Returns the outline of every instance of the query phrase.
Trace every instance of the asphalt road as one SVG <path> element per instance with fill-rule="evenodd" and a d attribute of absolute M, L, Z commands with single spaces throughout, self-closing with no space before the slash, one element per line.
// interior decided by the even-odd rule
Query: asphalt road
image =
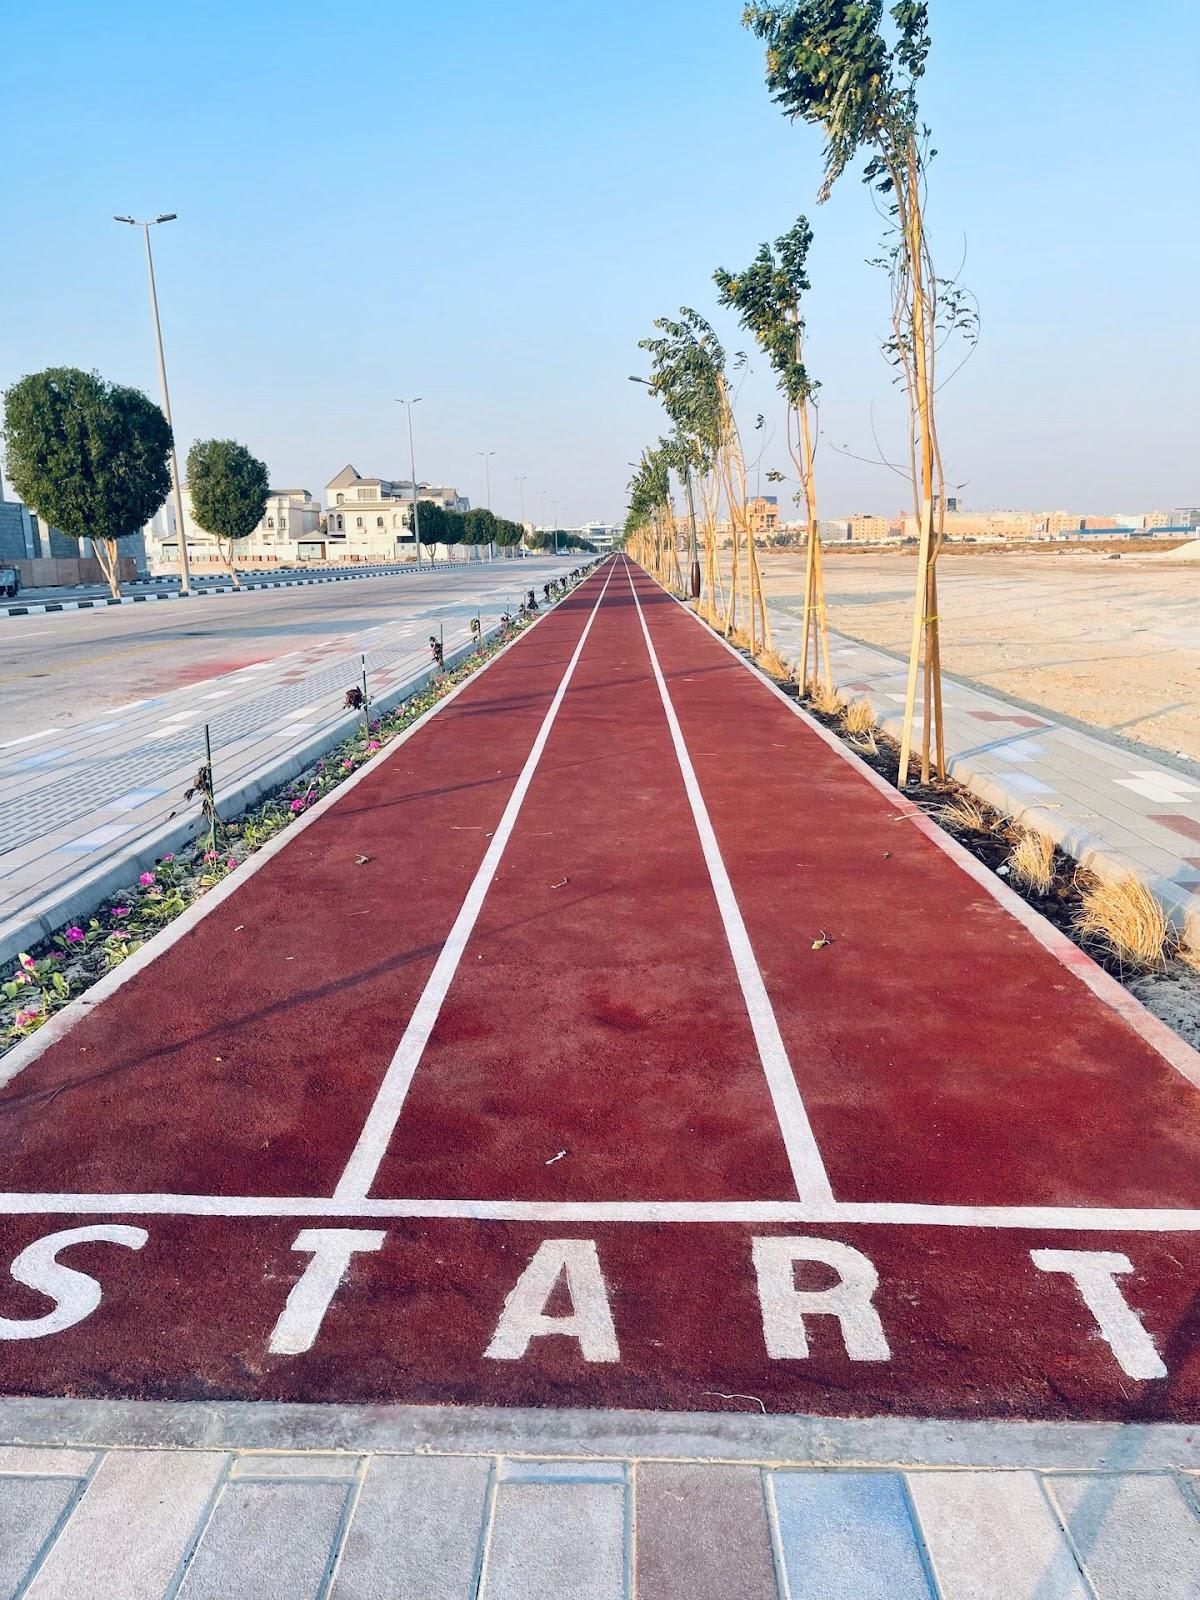
<path fill-rule="evenodd" d="M 297 649 L 397 621 L 436 621 L 468 597 L 486 593 L 517 604 L 523 588 L 542 585 L 550 575 L 569 569 L 567 560 L 548 558 L 453 567 L 437 574 L 393 575 L 349 581 L 90 610 L 0 618 L 0 746 L 51 725 L 65 730 L 115 707 L 209 679 L 256 662 L 268 662 Z"/>

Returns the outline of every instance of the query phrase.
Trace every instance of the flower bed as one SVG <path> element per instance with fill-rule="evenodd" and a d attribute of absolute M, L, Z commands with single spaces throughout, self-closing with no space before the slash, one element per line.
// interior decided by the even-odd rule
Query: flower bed
<path fill-rule="evenodd" d="M 203 819 L 198 840 L 178 854 L 167 854 L 126 889 L 110 899 L 85 923 L 73 923 L 19 956 L 13 969 L 0 983 L 0 1055 L 40 1027 L 57 1012 L 142 947 L 146 941 L 358 769 L 524 629 L 534 618 L 523 609 L 516 619 L 509 618 L 493 638 L 480 644 L 475 653 L 345 740 L 239 818 L 217 822 L 214 833 Z M 562 579 L 555 598 L 574 585 Z M 570 575 L 578 582 L 583 572 Z"/>

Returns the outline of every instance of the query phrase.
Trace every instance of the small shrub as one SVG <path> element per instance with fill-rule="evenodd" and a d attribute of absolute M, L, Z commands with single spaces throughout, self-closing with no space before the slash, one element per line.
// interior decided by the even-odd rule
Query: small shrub
<path fill-rule="evenodd" d="M 957 795 L 938 810 L 936 819 L 953 831 L 980 833 L 989 833 L 993 831 L 993 826 L 983 805 L 971 795 L 964 792 Z"/>
<path fill-rule="evenodd" d="M 1076 880 L 1081 896 L 1081 903 L 1075 919 L 1075 926 L 1082 937 L 1096 939 L 1123 964 L 1146 970 L 1159 970 L 1164 966 L 1171 942 L 1169 924 L 1162 906 L 1142 881 L 1131 874 L 1115 880 L 1103 880 L 1091 875 L 1078 874 Z"/>
<path fill-rule="evenodd" d="M 1010 880 L 1032 891 L 1043 895 L 1049 892 L 1054 880 L 1054 842 L 1046 835 L 1030 828 L 1020 831 L 1008 858 Z"/>
<path fill-rule="evenodd" d="M 772 648 L 761 651 L 757 658 L 757 662 L 761 669 L 774 678 L 781 681 L 789 681 L 792 675 L 790 666 L 777 649 Z"/>
<path fill-rule="evenodd" d="M 831 717 L 838 716 L 845 710 L 846 703 L 836 688 L 821 681 L 816 681 L 809 685 L 809 702 L 822 715 Z"/>
<path fill-rule="evenodd" d="M 849 703 L 842 714 L 842 723 L 846 732 L 857 737 L 873 736 L 877 719 L 869 698 L 864 696 Z"/>

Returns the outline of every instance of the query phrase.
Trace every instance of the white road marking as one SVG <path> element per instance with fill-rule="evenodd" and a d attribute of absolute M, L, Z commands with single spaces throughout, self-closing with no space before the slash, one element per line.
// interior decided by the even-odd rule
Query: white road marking
<path fill-rule="evenodd" d="M 719 847 L 645 619 L 627 561 L 625 567 L 644 638 L 731 954 L 798 1192 L 803 1200 L 832 1202 L 832 1189 L 797 1084 L 780 1031 Z"/>
<path fill-rule="evenodd" d="M 502 857 L 615 568 L 614 563 L 586 623 L 482 861 L 389 1066 L 353 1152 L 334 1192 L 337 1199 L 367 1195 L 385 1154 L 417 1066 L 422 1055 Z"/>
<path fill-rule="evenodd" d="M 686 1224 L 812 1224 L 853 1227 L 858 1225 L 1097 1233 L 1200 1233 L 1200 1209 L 1039 1206 L 981 1206 L 832 1201 L 825 1206 L 794 1201 L 519 1201 L 484 1199 L 378 1199 L 369 1197 L 196 1195 L 164 1193 L 104 1193 L 18 1192 L 0 1194 L 0 1216 L 73 1215 L 174 1215 L 199 1218 L 286 1217 L 349 1217 L 436 1220 L 477 1220 L 558 1225 L 567 1223 Z"/>
<path fill-rule="evenodd" d="M 0 744 L 0 750 L 15 748 L 38 739 L 50 736 L 63 731 L 60 727 L 53 727 L 34 733 L 28 734 L 19 738 Z"/>

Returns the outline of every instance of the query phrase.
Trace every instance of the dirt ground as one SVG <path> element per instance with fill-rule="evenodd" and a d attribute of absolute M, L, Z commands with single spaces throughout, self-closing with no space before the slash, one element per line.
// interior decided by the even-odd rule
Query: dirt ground
<path fill-rule="evenodd" d="M 1180 562 L 1158 554 L 1123 554 L 1118 561 L 1091 550 L 971 554 L 968 560 L 947 549 L 938 567 L 943 659 L 946 669 L 976 683 L 1186 759 L 1200 760 L 1200 561 Z M 830 625 L 844 633 L 893 651 L 908 652 L 916 553 L 908 548 L 854 553 L 826 550 L 826 583 Z M 802 615 L 803 559 L 801 552 L 762 552 L 764 581 L 769 601 Z"/>

